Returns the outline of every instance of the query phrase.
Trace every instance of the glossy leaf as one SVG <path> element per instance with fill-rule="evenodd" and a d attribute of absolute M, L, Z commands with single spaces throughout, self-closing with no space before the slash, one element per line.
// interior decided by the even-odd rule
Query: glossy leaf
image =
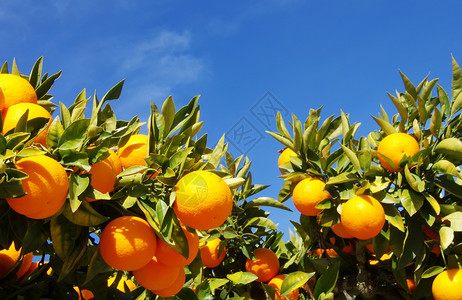
<path fill-rule="evenodd" d="M 289 211 L 293 211 L 291 209 L 279 201 L 272 198 L 266 197 L 261 197 L 259 198 L 258 198 L 248 202 L 245 206 L 245 208 L 255 207 L 259 207 L 264 206 L 278 208 Z"/>
<path fill-rule="evenodd" d="M 453 73 L 452 84 L 452 99 L 451 115 L 455 115 L 462 107 L 462 71 L 455 59 L 452 56 L 452 69 Z"/>
<path fill-rule="evenodd" d="M 284 280 L 281 286 L 281 290 L 280 293 L 282 297 L 285 296 L 291 292 L 303 286 L 311 277 L 315 275 L 315 272 L 310 273 L 306 273 L 301 271 L 297 271 L 289 274 Z"/>
<path fill-rule="evenodd" d="M 328 294 L 328 293 L 332 292 L 337 282 L 339 275 L 339 269 L 340 265 L 341 264 L 337 263 L 332 265 L 321 275 L 317 281 L 314 289 L 314 293 L 315 299 L 319 299 L 318 298 L 321 294 L 322 293 Z"/>
<path fill-rule="evenodd" d="M 244 272 L 241 271 L 230 274 L 229 274 L 225 276 L 235 284 L 241 284 L 245 285 L 250 283 L 254 281 L 258 278 L 255 274 L 248 272 Z"/>

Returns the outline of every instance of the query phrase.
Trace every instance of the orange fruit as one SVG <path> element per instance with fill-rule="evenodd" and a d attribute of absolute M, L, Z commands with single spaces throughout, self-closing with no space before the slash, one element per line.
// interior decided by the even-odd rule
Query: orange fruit
<path fill-rule="evenodd" d="M 18 278 L 20 278 L 28 271 L 32 264 L 33 255 L 32 251 L 31 253 L 25 254 L 23 257 L 20 268 L 18 269 L 17 274 L 16 272 Z"/>
<path fill-rule="evenodd" d="M 15 104 L 20 103 L 37 103 L 37 96 L 34 88 L 29 82 L 29 81 L 22 77 L 14 74 L 0 74 L 0 88 L 4 97 L 0 96 L 0 108 L 2 111 Z"/>
<path fill-rule="evenodd" d="M 78 293 L 79 297 L 79 299 L 87 300 L 94 299 L 94 295 L 91 290 L 85 289 L 79 290 L 81 289 L 77 286 L 73 286 L 74 290 Z"/>
<path fill-rule="evenodd" d="M 337 256 L 338 254 L 334 249 L 330 248 L 325 249 L 319 248 L 317 248 L 310 252 L 311 255 L 314 255 L 320 258 L 321 258 L 324 253 L 325 252 L 327 256 L 332 257 Z"/>
<path fill-rule="evenodd" d="M 186 258 L 163 241 L 159 239 L 156 254 L 156 256 L 160 262 L 169 266 L 182 267 L 190 264 L 195 258 L 199 250 L 199 237 L 196 232 L 189 232 L 186 228 L 182 226 L 183 231 L 187 239 L 189 252 L 188 258 Z"/>
<path fill-rule="evenodd" d="M 318 203 L 323 200 L 330 197 L 329 193 L 324 192 L 325 184 L 322 180 L 315 178 L 306 178 L 297 183 L 293 191 L 293 202 L 298 211 L 304 215 L 311 216 L 315 216 L 323 210 L 315 208 Z"/>
<path fill-rule="evenodd" d="M 233 196 L 231 190 L 223 179 L 210 171 L 200 171 L 194 171 L 187 174 L 180 178 L 175 187 L 176 198 L 173 207 L 177 217 L 182 223 L 192 228 L 202 230 L 207 230 L 218 227 L 223 224 L 231 213 L 233 206 Z"/>
<path fill-rule="evenodd" d="M 347 232 L 345 228 L 344 227 L 341 222 L 336 224 L 335 224 L 331 226 L 332 231 L 338 236 L 342 238 L 353 238 L 353 236 Z"/>
<path fill-rule="evenodd" d="M 59 211 L 64 204 L 68 195 L 69 183 L 66 171 L 60 163 L 51 157 L 44 155 L 36 155 L 23 158 L 17 161 L 16 166 L 17 169 L 26 173 L 29 177 L 22 180 L 22 185 L 24 190 L 27 194 L 18 198 L 8 198 L 7 201 L 11 208 L 17 212 L 33 219 L 42 219 L 50 217 Z"/>
<path fill-rule="evenodd" d="M 159 260 L 155 255 L 148 264 L 139 269 L 133 271 L 133 275 L 138 283 L 145 288 L 151 290 L 157 290 L 166 288 L 172 284 L 178 276 L 181 267 L 175 266 L 169 266 L 162 263 Z"/>
<path fill-rule="evenodd" d="M 10 269 L 13 268 L 18 259 L 19 259 L 21 250 L 20 249 L 16 250 L 14 242 L 12 242 L 12 243 L 8 249 L 6 249 L 0 250 L 0 278 L 5 276 Z"/>
<path fill-rule="evenodd" d="M 122 166 L 126 169 L 133 166 L 144 166 L 147 164 L 145 160 L 147 156 L 147 150 L 148 136 L 140 134 L 135 134 L 130 136 L 130 137 L 126 144 L 119 148 L 117 154 L 120 159 Z"/>
<path fill-rule="evenodd" d="M 408 134 L 399 132 L 401 133 L 393 133 L 386 136 L 379 144 L 377 150 L 377 154 L 380 162 L 382 166 L 386 169 L 391 172 L 399 171 L 398 165 L 401 160 L 404 156 L 411 157 L 415 154 L 420 151 L 419 145 L 415 138 Z M 393 167 L 386 161 L 385 157 L 389 159 L 393 162 Z"/>
<path fill-rule="evenodd" d="M 139 217 L 133 216 L 123 216 L 115 219 L 108 223 L 101 233 L 99 247 L 101 255 L 105 262 L 110 266 L 118 270 L 131 271 L 138 269 L 149 263 L 156 252 L 157 246 L 157 239 L 154 231 L 147 221 Z"/>
<path fill-rule="evenodd" d="M 3 125 L 2 133 L 5 134 L 16 127 L 19 120 L 24 113 L 28 110 L 28 121 L 37 118 L 45 118 L 49 120 L 47 127 L 43 130 L 35 137 L 33 141 L 42 145 L 46 147 L 46 140 L 48 129 L 51 124 L 52 119 L 50 113 L 46 109 L 39 105 L 35 103 L 19 103 L 13 105 L 2 111 Z"/>
<path fill-rule="evenodd" d="M 354 237 L 362 240 L 366 240 L 374 237 L 379 234 L 385 223 L 385 215 L 384 210 L 380 202 L 371 196 L 367 195 L 358 195 L 346 201 L 343 205 L 341 215 L 341 221 L 346 231 Z"/>
<path fill-rule="evenodd" d="M 185 272 L 183 268 L 181 268 L 180 267 L 178 276 L 177 276 L 172 284 L 167 287 L 163 289 L 156 290 L 152 290 L 152 292 L 160 297 L 171 297 L 177 294 L 182 289 L 186 279 Z"/>
<path fill-rule="evenodd" d="M 273 277 L 273 278 L 268 281 L 268 285 L 274 288 L 275 290 L 275 296 L 274 300 L 280 300 L 284 299 L 291 300 L 297 300 L 299 295 L 299 290 L 297 289 L 294 290 L 288 294 L 283 297 L 281 297 L 280 291 L 284 280 L 286 277 L 286 275 L 281 274 Z"/>
<path fill-rule="evenodd" d="M 297 155 L 293 150 L 289 148 L 285 148 L 281 153 L 279 156 L 278 161 L 278 167 L 282 175 L 286 174 L 286 172 L 282 167 L 283 164 L 290 162 L 290 157 L 295 156 L 293 157 L 297 157 Z"/>
<path fill-rule="evenodd" d="M 274 252 L 270 249 L 266 248 L 256 248 L 253 252 L 258 260 L 247 259 L 245 265 L 246 271 L 254 274 L 258 277 L 255 281 L 262 282 L 266 282 L 278 274 L 280 266 L 278 258 Z"/>
<path fill-rule="evenodd" d="M 217 238 L 206 242 L 206 244 L 200 248 L 202 262 L 204 266 L 208 268 L 212 268 L 216 267 L 221 264 L 221 263 L 224 259 L 226 254 L 226 248 L 223 248 L 220 254 L 219 253 L 219 248 L 221 240 Z"/>
<path fill-rule="evenodd" d="M 32 262 L 29 268 L 19 279 L 19 281 L 22 281 L 30 275 L 34 270 L 38 268 L 39 262 Z"/>
<path fill-rule="evenodd" d="M 409 290 L 411 294 L 413 294 L 416 287 L 415 281 L 412 279 L 408 279 L 410 278 L 406 279 L 406 282 Z"/>
<path fill-rule="evenodd" d="M 448 269 L 438 274 L 435 278 L 432 284 L 432 293 L 435 300 L 458 300 L 462 299 L 462 273 L 461 269 Z"/>
<path fill-rule="evenodd" d="M 91 179 L 91 183 L 92 187 L 102 193 L 110 193 L 115 189 L 115 185 L 117 180 L 117 176 L 122 170 L 119 157 L 113 151 L 109 149 L 110 154 L 107 158 L 92 165 L 89 172 L 92 176 Z M 91 202 L 98 199 L 87 199 Z"/>

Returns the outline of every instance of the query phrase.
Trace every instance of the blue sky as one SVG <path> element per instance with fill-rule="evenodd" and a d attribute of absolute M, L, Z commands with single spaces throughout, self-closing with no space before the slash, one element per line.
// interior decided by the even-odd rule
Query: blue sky
<path fill-rule="evenodd" d="M 69 106 L 84 87 L 90 95 L 96 90 L 100 96 L 122 79 L 126 79 L 121 101 L 111 104 L 118 118 L 128 120 L 137 114 L 143 121 L 147 120 L 151 100 L 160 106 L 170 94 L 179 108 L 196 95 L 200 95 L 201 118 L 204 122 L 202 133 L 208 132 L 211 147 L 223 134 L 227 134 L 231 152 L 236 156 L 246 153 L 253 162 L 252 171 L 255 183 L 272 185 L 260 195 L 276 198 L 282 184 L 276 164 L 281 146 L 264 131 L 275 131 L 273 119 L 276 110 L 280 110 L 288 121 L 293 114 L 304 121 L 310 109 L 323 106 L 322 119 L 334 114 L 338 116 L 341 110 L 350 114 L 350 122 L 362 123 L 359 133 L 363 135 L 378 128 L 370 116 L 379 114 L 381 104 L 390 114 L 396 113 L 386 93 L 403 90 L 399 69 L 417 84 L 429 74 L 431 79 L 440 78 L 439 84 L 449 93 L 451 84 L 451 54 L 462 64 L 462 41 L 460 37 L 462 1 L 410 1 L 354 0 L 310 1 L 292 0 L 218 1 L 155 1 L 141 0 L 89 1 L 52 0 L 34 1 L 1 0 L 0 5 L 0 60 L 11 63 L 14 57 L 21 71 L 28 73 L 37 58 L 44 55 L 44 69 L 51 74 L 61 70 L 63 74 L 52 89 L 55 103 L 60 101 Z M 289 220 L 299 220 L 299 214 L 289 200 L 287 204 L 294 212 L 271 211 L 271 217 L 285 233 L 291 227 Z M 239 132 L 247 133 L 242 140 Z"/>

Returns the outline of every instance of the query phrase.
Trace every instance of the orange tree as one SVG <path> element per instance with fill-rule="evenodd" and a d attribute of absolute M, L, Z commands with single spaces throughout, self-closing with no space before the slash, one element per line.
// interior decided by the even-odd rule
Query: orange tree
<path fill-rule="evenodd" d="M 460 110 L 462 106 L 462 71 L 453 59 L 452 99 L 436 81 L 425 78 L 417 87 L 402 73 L 405 92 L 388 95 L 399 112 L 390 118 L 383 108 L 375 119 L 379 128 L 364 137 L 356 137 L 359 124 L 350 124 L 349 115 L 331 116 L 321 122 L 321 109 L 311 110 L 304 124 L 293 116 L 289 130 L 281 116 L 277 114 L 277 132 L 268 132 L 290 150 L 278 164 L 283 182 L 278 197 L 259 196 L 267 186 L 253 183 L 250 158 L 230 155 L 223 136 L 213 148 L 207 146 L 207 134 L 200 135 L 198 96 L 178 110 L 170 96 L 158 107 L 152 102 L 149 120 L 145 125 L 136 116 L 127 121 L 117 119 L 109 101 L 120 99 L 124 81 L 118 83 L 99 99 L 97 94 L 88 97 L 84 88 L 69 107 L 54 102 L 49 92 L 61 73 L 42 73 L 43 59 L 39 58 L 28 75 L 21 74 L 15 62 L 3 65 L 1 73 L 22 77 L 26 82 L 14 79 L 3 83 L 0 75 L 0 98 L 3 133 L 0 138 L 0 249 L 0 266 L 6 266 L 0 281 L 0 298 L 5 299 L 153 299 L 161 298 L 196 299 L 413 299 L 447 297 L 446 290 L 460 290 L 450 277 L 437 275 L 454 274 L 460 266 L 460 198 L 462 194 L 459 165 L 462 152 Z M 263 207 L 290 210 L 284 203 L 295 194 L 297 207 L 310 208 L 294 215 L 301 219 L 292 222 L 295 230 L 285 239 Z M 45 114 L 34 115 L 36 108 L 22 109 L 4 130 L 9 107 L 31 101 L 22 107 L 41 106 L 53 116 L 52 120 Z M 200 251 L 210 240 L 217 262 L 209 266 L 210 251 Z M 15 93 L 31 95 L 27 83 L 34 89 L 37 97 L 10 98 Z M 18 272 L 29 260 L 31 252 L 35 261 L 24 274 Z M 18 254 L 2 256 L 15 246 Z M 55 196 L 64 189 L 64 197 Z M 64 172 L 68 187 L 62 179 Z"/>
<path fill-rule="evenodd" d="M 0 98 L 3 133 L 0 138 L 0 247 L 6 251 L 12 246 L 21 252 L 13 258 L 6 254 L 0 257 L 0 265 L 7 266 L 0 280 L 0 298 L 5 299 L 90 299 L 151 299 L 174 296 L 184 299 L 225 299 L 256 294 L 259 298 L 269 292 L 274 298 L 275 290 L 266 284 L 256 282 L 256 275 L 245 271 L 246 259 L 256 259 L 253 250 L 258 247 L 272 248 L 282 261 L 289 259 L 282 236 L 261 206 L 269 206 L 288 210 L 286 206 L 276 199 L 255 196 L 268 186 L 253 184 L 250 169 L 251 161 L 246 157 L 231 157 L 223 136 L 213 149 L 207 146 L 207 134 L 198 136 L 202 126 L 199 116 L 198 97 L 194 97 L 187 105 L 177 110 L 171 96 L 166 99 L 160 109 L 152 102 L 148 124 L 141 123 L 137 116 L 128 121 L 118 120 L 108 102 L 121 96 L 123 81 L 118 83 L 99 99 L 96 93 L 88 97 L 85 88 L 68 108 L 62 103 L 54 103 L 50 90 L 62 72 L 51 75 L 42 72 L 43 59 L 39 58 L 28 75 L 22 74 L 14 60 L 11 69 L 6 61 L 1 69 Z M 223 262 L 213 269 L 204 267 L 198 247 L 215 238 L 220 238 L 219 248 L 227 250 Z M 144 274 L 160 264 L 173 275 L 167 286 L 151 280 L 136 280 L 136 274 Z M 24 261 L 30 260 L 31 252 L 34 256 L 34 264 L 26 275 L 17 275 Z M 10 119 L 5 118 L 15 105 L 21 105 Z M 51 114 L 36 114 L 37 106 Z M 141 133 L 143 126 L 147 126 L 147 136 Z M 292 287 L 297 289 L 298 283 L 292 278 Z M 31 94 L 31 88 L 37 97 L 22 97 Z"/>
<path fill-rule="evenodd" d="M 462 153 L 461 130 L 462 86 L 462 70 L 453 58 L 452 96 L 448 94 L 436 81 L 426 78 L 416 86 L 401 72 L 405 90 L 389 96 L 397 110 L 397 114 L 391 116 L 382 108 L 378 116 L 372 116 L 380 129 L 371 132 L 365 137 L 355 137 L 360 124 L 351 124 L 348 115 L 342 112 L 339 117 L 331 116 L 321 122 L 321 109 L 311 110 L 304 124 L 294 116 L 289 132 L 281 115 L 277 115 L 277 132 L 268 133 L 297 154 L 282 166 L 287 171 L 282 175 L 284 182 L 279 195 L 280 203 L 290 199 L 298 184 L 306 178 L 316 178 L 325 182 L 324 191 L 329 194 L 319 199 L 315 207 L 321 211 L 314 216 L 301 213 L 299 222 L 292 221 L 297 233 L 308 252 L 299 255 L 295 260 L 299 270 L 308 274 L 315 274 L 310 280 L 323 280 L 322 285 L 316 284 L 311 296 L 315 299 L 355 299 L 432 299 L 432 281 L 441 271 L 461 268 L 461 204 L 462 186 L 460 168 Z M 442 295 L 447 295 L 449 287 L 453 290 L 461 283 L 451 284 L 447 276 L 444 282 L 435 282 Z M 327 251 L 319 258 L 313 258 L 309 251 L 319 249 L 335 249 L 335 255 L 329 255 Z M 307 194 L 306 204 L 313 199 Z M 456 293 L 461 299 L 462 293 L 459 289 Z M 370 200 L 358 202 L 359 197 Z"/>

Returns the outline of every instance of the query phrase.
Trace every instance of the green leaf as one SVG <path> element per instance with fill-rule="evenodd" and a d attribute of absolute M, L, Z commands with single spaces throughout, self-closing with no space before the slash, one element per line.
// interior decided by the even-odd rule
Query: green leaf
<path fill-rule="evenodd" d="M 432 170 L 436 172 L 438 174 L 447 174 L 455 177 L 462 178 L 459 173 L 456 166 L 451 162 L 443 159 L 438 161 L 432 166 Z"/>
<path fill-rule="evenodd" d="M 408 118 L 408 112 L 407 110 L 398 98 L 395 97 L 389 93 L 387 93 L 390 98 L 397 109 L 401 117 L 401 122 L 403 125 L 407 122 Z"/>
<path fill-rule="evenodd" d="M 431 118 L 430 131 L 433 135 L 433 136 L 438 137 L 439 131 L 440 133 L 442 122 L 442 115 L 438 108 L 435 107 L 434 113 L 433 114 Z"/>
<path fill-rule="evenodd" d="M 341 144 L 340 145 L 341 147 L 348 158 L 357 172 L 360 173 L 361 171 L 361 165 L 359 160 L 355 153 L 352 150 Z"/>
<path fill-rule="evenodd" d="M 422 273 L 421 278 L 430 278 L 434 276 L 435 276 L 443 271 L 444 271 L 444 267 L 438 266 L 432 266 L 430 267 Z"/>
<path fill-rule="evenodd" d="M 339 263 L 335 263 L 328 268 L 319 278 L 316 283 L 314 290 L 314 295 L 316 300 L 323 293 L 327 294 L 328 293 L 332 292 L 337 282 L 339 274 L 339 268 L 340 264 Z"/>
<path fill-rule="evenodd" d="M 267 133 L 278 141 L 285 146 L 288 147 L 292 149 L 294 148 L 294 142 L 290 139 L 281 135 L 280 134 L 267 131 L 265 132 Z"/>
<path fill-rule="evenodd" d="M 308 273 L 300 271 L 296 271 L 289 274 L 284 280 L 281 286 L 281 290 L 280 293 L 282 297 L 285 296 L 291 292 L 301 287 L 314 275 L 315 275 L 315 272 Z"/>
<path fill-rule="evenodd" d="M 452 68 L 453 72 L 452 85 L 452 102 L 451 115 L 455 115 L 462 107 L 462 71 L 455 59 L 452 56 Z"/>
<path fill-rule="evenodd" d="M 258 276 L 254 274 L 249 272 L 244 272 L 240 271 L 238 272 L 226 275 L 226 277 L 230 280 L 235 284 L 241 284 L 246 285 L 254 281 L 258 278 Z"/>
<path fill-rule="evenodd" d="M 285 125 L 285 123 L 280 112 L 278 111 L 276 116 L 276 120 L 277 128 L 281 136 L 285 137 L 289 139 L 291 138 L 290 134 Z"/>
<path fill-rule="evenodd" d="M 272 230 L 277 230 L 277 228 L 275 224 L 269 219 L 265 217 L 254 217 L 245 221 L 243 228 L 250 227 L 264 227 L 268 228 Z"/>
<path fill-rule="evenodd" d="M 418 93 L 417 95 L 417 91 L 415 87 L 412 83 L 407 76 L 402 73 L 400 69 L 399 71 L 401 76 L 404 84 L 405 86 L 406 91 L 415 99 L 417 99 Z"/>
<path fill-rule="evenodd" d="M 43 60 L 43 56 L 38 58 L 31 70 L 29 77 L 29 81 L 30 83 L 34 88 L 35 89 L 38 85 L 40 81 L 42 70 Z"/>
<path fill-rule="evenodd" d="M 450 114 L 451 107 L 448 95 L 447 94 L 443 88 L 437 84 L 438 97 L 441 105 L 441 111 L 443 115 L 445 118 L 449 116 Z"/>
<path fill-rule="evenodd" d="M 397 208 L 393 205 L 383 204 L 383 207 L 385 212 L 385 216 L 386 220 L 390 222 L 391 226 L 392 225 L 404 233 L 405 229 L 403 219 Z"/>
<path fill-rule="evenodd" d="M 178 165 L 183 164 L 187 157 L 191 152 L 193 148 L 194 147 L 188 147 L 188 148 L 180 150 L 174 153 L 169 159 L 169 167 L 173 169 L 178 166 Z"/>
<path fill-rule="evenodd" d="M 441 220 L 444 221 L 450 221 L 450 228 L 455 231 L 457 232 L 461 232 L 462 230 L 462 211 L 457 211 L 448 215 Z"/>
<path fill-rule="evenodd" d="M 69 221 L 64 216 L 60 214 L 52 219 L 50 223 L 50 230 L 52 242 L 53 247 L 57 255 L 64 261 L 69 257 L 73 250 L 75 246 L 75 241 L 82 230 L 82 228 L 77 226 Z"/>
<path fill-rule="evenodd" d="M 404 169 L 405 178 L 413 190 L 420 193 L 424 191 L 425 189 L 425 182 L 422 180 L 416 175 L 410 172 L 410 171 L 407 165 Z"/>
<path fill-rule="evenodd" d="M 46 242 L 48 237 L 47 226 L 43 223 L 39 221 L 35 221 L 28 226 L 26 233 L 22 242 L 23 253 L 29 253 L 38 249 Z"/>
<path fill-rule="evenodd" d="M 67 202 L 64 207 L 63 214 L 68 220 L 77 225 L 82 226 L 96 226 L 101 224 L 109 219 L 109 217 L 103 215 L 97 212 L 91 205 L 88 201 L 82 201 L 81 205 L 78 208 L 75 212 L 73 212 L 70 205 Z"/>
<path fill-rule="evenodd" d="M 447 155 L 450 157 L 459 158 L 462 156 L 462 140 L 461 142 L 458 138 L 452 137 L 450 137 L 443 140 L 437 144 L 435 148 L 435 152 Z"/>
<path fill-rule="evenodd" d="M 425 199 L 422 195 L 415 192 L 413 190 L 403 189 L 404 190 L 400 190 L 399 197 L 400 200 L 403 206 L 409 214 L 411 216 L 412 216 L 419 211 L 423 204 Z"/>
<path fill-rule="evenodd" d="M 332 185 L 345 183 L 352 182 L 358 182 L 359 180 L 359 178 L 357 174 L 348 172 L 344 172 L 336 176 L 330 177 L 327 182 L 326 184 L 328 185 Z"/>
<path fill-rule="evenodd" d="M 259 207 L 264 206 L 278 208 L 289 211 L 293 211 L 292 210 L 279 201 L 272 198 L 266 197 L 260 197 L 256 199 L 254 199 L 245 204 L 245 209 L 253 207 Z"/>
<path fill-rule="evenodd" d="M 231 190 L 236 189 L 243 185 L 246 179 L 238 177 L 240 178 L 225 178 L 224 180 Z"/>
<path fill-rule="evenodd" d="M 39 85 L 36 89 L 37 99 L 41 100 L 51 88 L 55 80 L 59 78 L 61 75 L 62 71 L 57 72 L 59 73 L 54 74 L 49 77 Z"/>
<path fill-rule="evenodd" d="M 390 123 L 382 119 L 378 118 L 375 117 L 371 115 L 371 116 L 381 128 L 385 133 L 387 135 L 394 133 L 398 132 L 397 131 Z"/>
<path fill-rule="evenodd" d="M 444 226 L 440 228 L 439 233 L 440 239 L 440 243 L 442 247 L 443 250 L 447 249 L 454 239 L 454 230 L 450 227 L 446 227 Z"/>
<path fill-rule="evenodd" d="M 76 241 L 75 246 L 65 261 L 62 268 L 57 281 L 61 281 L 66 278 L 69 274 L 73 272 L 78 265 L 80 261 L 84 255 L 87 249 L 88 235 L 88 231 L 82 231 L 80 235 Z"/>
<path fill-rule="evenodd" d="M 48 131 L 46 141 L 48 147 L 52 149 L 56 148 L 58 145 L 60 139 L 64 131 L 64 127 L 62 125 L 58 116 L 57 116 L 51 123 L 48 129 Z"/>
<path fill-rule="evenodd" d="M 99 274 L 103 273 L 103 272 L 112 270 L 112 268 L 108 265 L 106 263 L 103 259 L 100 253 L 99 248 L 100 247 L 96 247 L 96 249 L 93 254 L 89 263 L 85 281 L 84 285 L 89 283 L 90 282 Z"/>
<path fill-rule="evenodd" d="M 439 187 L 459 198 L 462 198 L 462 186 L 461 186 L 453 181 L 450 180 L 444 176 L 434 177 L 434 183 Z"/>
<path fill-rule="evenodd" d="M 101 101 L 101 103 L 102 103 L 108 100 L 114 100 L 119 99 L 119 98 L 121 94 L 124 82 L 124 80 L 121 80 L 121 81 L 111 88 L 103 97 Z"/>
<path fill-rule="evenodd" d="M 85 191 L 90 184 L 90 174 L 79 175 L 73 172 L 72 172 L 69 177 L 69 193 L 70 207 L 73 213 L 74 212 L 79 208 L 81 202 L 79 199 L 79 196 Z"/>
<path fill-rule="evenodd" d="M 59 146 L 60 150 L 67 149 L 73 149 L 80 150 L 84 146 L 87 133 L 87 129 L 90 124 L 90 119 L 82 119 L 78 120 L 71 124 L 64 131 L 59 141 Z"/>
<path fill-rule="evenodd" d="M 173 101 L 172 96 L 169 96 L 164 102 L 161 109 L 162 114 L 164 118 L 165 129 L 163 138 L 167 137 L 168 133 L 169 133 L 174 120 L 175 114 L 175 106 Z"/>
<path fill-rule="evenodd" d="M 209 287 L 210 285 L 210 290 L 212 291 L 228 283 L 229 281 L 228 279 L 222 278 L 209 278 L 208 281 Z"/>

